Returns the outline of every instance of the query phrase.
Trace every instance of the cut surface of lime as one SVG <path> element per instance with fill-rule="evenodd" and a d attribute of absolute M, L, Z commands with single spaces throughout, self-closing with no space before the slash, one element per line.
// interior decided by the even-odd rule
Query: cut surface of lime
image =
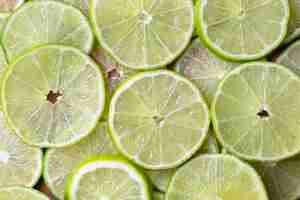
<path fill-rule="evenodd" d="M 211 103 L 217 89 L 219 83 L 229 71 L 241 64 L 224 60 L 218 57 L 202 44 L 202 43 L 199 39 L 195 39 L 191 44 L 186 51 L 178 60 L 175 65 L 175 70 L 181 74 L 194 82 L 201 91 L 209 105 Z"/>
<path fill-rule="evenodd" d="M 300 181 L 299 183 L 300 177 L 300 156 L 298 155 L 286 160 L 275 163 L 259 163 L 255 164 L 255 167 L 260 175 L 261 175 L 264 182 L 270 198 L 272 200 L 292 200 L 299 199 L 300 195 Z"/>
<path fill-rule="evenodd" d="M 67 194 L 66 199 L 71 200 L 82 200 L 86 199 L 93 200 L 124 199 L 137 200 L 151 200 L 150 188 L 143 174 L 139 172 L 137 168 L 136 168 L 131 164 L 129 162 L 117 157 L 108 157 L 106 156 L 104 157 L 95 158 L 82 164 L 78 169 L 74 171 L 73 175 L 69 177 L 67 188 Z"/>
<path fill-rule="evenodd" d="M 26 144 L 10 130 L 5 120 L 4 116 L 2 112 L 0 112 L 0 167 L 0 187 L 4 187 L 18 185 L 22 186 L 31 187 L 35 185 L 39 179 L 41 175 L 42 169 L 42 151 L 38 148 L 31 147 Z"/>
<path fill-rule="evenodd" d="M 2 36 L 3 30 L 6 24 L 7 20 L 10 15 L 11 14 L 4 13 L 0 13 L 0 36 Z"/>
<path fill-rule="evenodd" d="M 289 0 L 290 8 L 290 19 L 288 28 L 288 32 L 286 37 L 284 41 L 284 44 L 290 43 L 291 42 L 300 36 L 300 1 L 298 0 Z"/>
<path fill-rule="evenodd" d="M 49 44 L 59 44 L 71 46 L 78 48 L 85 52 L 89 52 L 91 50 L 93 42 L 93 36 L 91 28 L 85 16 L 77 9 L 72 6 L 55 1 L 32 1 L 25 4 L 10 16 L 4 29 L 2 41 L 5 50 L 9 61 L 11 61 L 28 49 L 42 45 Z"/>
<path fill-rule="evenodd" d="M 9 13 L 13 11 L 17 8 L 24 3 L 24 0 L 0 0 L 0 13 Z"/>
<path fill-rule="evenodd" d="M 245 60 L 255 60 L 263 57 L 279 46 L 286 36 L 289 20 L 290 12 L 288 0 L 257 0 L 253 1 L 245 0 L 236 1 L 228 0 L 201 0 L 197 2 L 196 9 L 196 27 L 199 35 L 212 50 L 219 55 L 227 59 L 240 61 Z"/>
<path fill-rule="evenodd" d="M 8 187 L 0 188 L 0 199 L 3 200 L 49 200 L 49 198 L 47 196 L 40 192 L 36 190 L 30 188 L 15 186 L 13 187 Z"/>
<path fill-rule="evenodd" d="M 193 200 L 197 199 L 212 200 L 231 200 L 235 199 L 252 200 L 268 200 L 268 198 L 261 179 L 253 168 L 232 156 L 224 155 L 202 155 L 190 161 L 176 172 L 172 179 L 166 195 L 166 200 Z"/>
<path fill-rule="evenodd" d="M 25 142 L 35 146 L 44 147 L 60 147 L 72 144 L 78 141 L 89 134 L 96 125 L 103 111 L 105 102 L 105 89 L 102 75 L 97 65 L 86 55 L 77 49 L 70 47 L 55 45 L 47 45 L 35 49 L 26 53 L 10 64 L 9 69 L 4 78 L 2 90 L 2 102 L 5 113 L 10 125 L 14 130 Z"/>
<path fill-rule="evenodd" d="M 88 14 L 89 6 L 90 8 L 89 4 L 90 0 L 55 0 L 66 4 L 67 4 L 71 5 L 79 9 L 80 10 L 86 15 Z M 42 1 L 49 1 L 47 0 L 39 0 Z"/>
<path fill-rule="evenodd" d="M 164 200 L 165 199 L 165 195 L 162 193 L 158 192 L 154 191 L 156 192 L 153 192 L 153 200 Z"/>
<path fill-rule="evenodd" d="M 114 0 L 106 1 L 96 0 L 92 0 L 90 12 L 91 20 L 98 40 L 101 45 L 105 49 L 121 64 L 128 67 L 136 69 L 145 69 L 161 67 L 166 65 L 174 60 L 185 48 L 191 39 L 194 28 L 194 21 L 193 4 L 191 0 L 166 0 L 162 1 L 150 0 L 135 1 Z"/>
<path fill-rule="evenodd" d="M 111 101 L 109 116 L 109 126 L 112 137 L 116 145 L 122 154 L 144 168 L 151 169 L 166 169 L 178 166 L 191 157 L 201 146 L 207 134 L 209 126 L 209 115 L 207 106 L 203 99 L 199 90 L 187 79 L 173 72 L 165 70 L 156 70 L 158 71 L 143 72 L 131 77 L 117 89 Z"/>
<path fill-rule="evenodd" d="M 300 150 L 300 136 L 298 133 L 300 126 L 297 122 L 300 118 L 300 88 L 300 80 L 297 75 L 283 66 L 277 64 L 265 62 L 254 62 L 245 64 L 229 73 L 221 83 L 217 91 L 216 96 L 212 105 L 212 117 L 215 130 L 217 136 L 222 145 L 230 152 L 245 159 L 251 160 L 270 161 L 275 161 L 287 158 L 297 154 Z"/>
<path fill-rule="evenodd" d="M 51 189 L 52 193 L 60 199 L 64 199 L 64 190 L 66 183 L 67 178 L 72 172 L 80 164 L 87 159 L 93 157 L 101 155 L 115 155 L 118 153 L 115 149 L 109 136 L 108 129 L 106 122 L 100 122 L 92 133 L 88 136 L 78 143 L 69 147 L 61 148 L 56 148 L 48 150 L 45 157 L 44 164 L 44 178 L 48 187 Z"/>
<path fill-rule="evenodd" d="M 278 63 L 283 65 L 289 68 L 290 69 L 299 76 L 300 76 L 300 41 L 296 41 L 285 50 L 279 56 L 275 61 Z"/>

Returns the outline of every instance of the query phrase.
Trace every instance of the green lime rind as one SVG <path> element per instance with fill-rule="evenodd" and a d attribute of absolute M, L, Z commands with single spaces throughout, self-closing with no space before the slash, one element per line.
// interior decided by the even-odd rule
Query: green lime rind
<path fill-rule="evenodd" d="M 283 40 L 283 44 L 288 44 L 295 40 L 295 39 L 299 38 L 300 34 L 300 13 L 299 15 L 300 7 L 300 1 L 298 0 L 288 0 L 290 5 L 290 18 L 287 35 L 284 41 Z"/>
<path fill-rule="evenodd" d="M 118 154 L 114 147 L 108 132 L 108 128 L 106 122 L 99 122 L 99 123 L 93 132 L 88 136 L 76 144 L 68 147 L 62 148 L 56 148 L 47 150 L 45 155 L 43 176 L 47 186 L 49 187 L 51 191 L 57 198 L 62 199 L 64 198 L 64 190 L 68 175 L 72 173 L 72 171 L 84 161 L 92 157 L 103 155 L 114 155 Z"/>
<path fill-rule="evenodd" d="M 89 5 L 90 7 L 89 2 L 91 1 L 87 0 L 55 0 L 66 4 L 67 4 L 71 5 L 77 8 L 83 12 L 83 14 L 88 15 Z M 48 1 L 46 0 L 39 0 L 42 1 Z"/>
<path fill-rule="evenodd" d="M 252 167 L 236 158 L 228 155 L 215 154 L 213 155 L 202 155 L 190 161 L 176 172 L 171 181 L 166 196 L 165 200 L 192 200 L 196 199 L 215 200 L 219 199 L 226 200 L 238 199 L 251 200 L 268 200 L 267 194 L 261 179 L 257 173 Z"/>
<path fill-rule="evenodd" d="M 199 90 L 193 83 L 176 73 L 166 70 L 155 70 L 157 71 L 142 72 L 131 77 L 118 88 L 111 100 L 109 116 L 109 130 L 118 150 L 126 157 L 144 168 L 153 170 L 174 168 L 180 165 L 190 158 L 202 145 L 206 137 L 209 126 L 209 115 L 208 108 Z M 189 133 L 184 138 L 180 137 L 182 132 Z M 134 137 L 137 133 L 140 137 Z M 156 138 L 160 135 L 164 137 Z"/>
<path fill-rule="evenodd" d="M 292 156 L 300 152 L 300 139 L 296 134 L 299 127 L 294 123 L 299 118 L 298 113 L 294 108 L 298 108 L 300 85 L 300 78 L 290 70 L 278 64 L 265 62 L 253 62 L 244 65 L 230 72 L 220 84 L 211 109 L 212 116 L 212 120 L 217 137 L 222 146 L 231 153 L 246 160 L 269 161 L 278 161 Z"/>
<path fill-rule="evenodd" d="M 50 200 L 46 195 L 34 189 L 23 187 L 17 186 L 13 186 L 11 187 L 6 187 L 0 188 L 0 199 L 3 200 L 43 200 Z"/>
<path fill-rule="evenodd" d="M 92 49 L 93 41 L 93 35 L 92 30 L 86 17 L 77 9 L 72 6 L 56 1 L 32 1 L 26 3 L 10 16 L 4 29 L 2 39 L 2 43 L 7 55 L 9 61 L 12 61 L 27 50 L 41 45 L 50 44 L 58 44 L 76 47 L 87 53 Z"/>
<path fill-rule="evenodd" d="M 257 60 L 269 54 L 283 42 L 287 33 L 290 14 L 289 4 L 287 0 L 276 0 L 277 4 L 272 1 L 249 1 L 245 0 L 239 1 L 241 5 L 236 5 L 238 2 L 228 1 L 219 2 L 204 0 L 200 0 L 196 2 L 195 11 L 195 22 L 198 35 L 207 46 L 217 55 L 227 60 L 238 61 L 246 61 Z M 211 36 L 215 37 L 215 42 L 209 37 L 207 31 L 204 27 L 208 26 L 206 21 L 204 23 L 204 15 L 209 18 L 211 24 L 210 26 L 216 29 L 215 34 L 211 33 Z M 258 12 L 252 16 L 248 17 L 246 8 L 242 8 L 246 3 L 252 13 L 256 9 Z M 227 33 L 227 38 L 216 35 L 218 34 L 224 34 Z M 206 11 L 202 10 L 208 7 L 215 10 Z M 227 23 L 231 21 L 233 24 L 229 27 Z M 251 4 L 257 4 L 261 3 L 261 6 L 254 5 L 250 5 Z M 275 26 L 280 26 L 278 31 L 272 30 L 279 28 Z M 228 48 L 221 47 L 220 45 L 224 46 L 226 44 Z M 246 37 L 246 33 L 251 35 Z M 216 27 L 219 27 L 219 32 Z M 250 27 L 246 29 L 245 26 Z M 230 40 L 233 42 L 229 44 Z M 280 4 L 278 8 L 276 6 Z M 269 12 L 273 10 L 275 12 Z M 240 32 L 242 34 L 236 34 Z M 226 28 L 228 29 L 226 33 Z"/>
<path fill-rule="evenodd" d="M 141 197 L 137 200 L 150 200 L 152 195 L 151 193 L 152 189 L 148 184 L 146 178 L 141 171 L 128 161 L 121 157 L 117 156 L 99 156 L 91 159 L 81 164 L 82 165 L 69 176 L 66 188 L 66 193 L 65 200 L 74 200 L 82 198 L 77 198 L 79 190 L 83 190 L 83 196 L 87 195 L 88 199 L 93 200 L 99 199 L 99 196 L 105 198 L 112 196 L 114 192 L 119 192 L 120 194 L 119 199 L 125 199 L 127 198 L 121 195 L 126 195 L 126 192 L 134 191 L 135 193 L 132 195 L 137 195 L 136 192 Z M 120 180 L 120 174 L 111 174 L 113 176 L 109 177 L 108 181 L 103 183 L 104 179 L 93 179 L 97 185 L 102 185 L 103 187 L 97 187 L 96 189 L 94 183 L 88 183 L 89 179 L 85 180 L 87 182 L 80 182 L 83 176 L 88 176 L 88 174 L 100 175 L 102 174 L 96 174 L 97 170 L 104 168 L 109 169 L 116 169 L 110 173 L 113 173 L 117 170 L 124 172 L 127 176 Z M 107 189 L 112 191 L 102 191 L 106 194 L 101 193 L 101 189 Z M 136 186 L 133 188 L 136 190 L 129 190 L 132 186 Z M 121 193 L 122 188 L 120 187 L 124 187 L 126 189 Z M 106 188 L 104 187 L 106 183 L 108 184 Z M 116 185 L 116 188 L 112 187 Z M 81 185 L 79 186 L 79 182 Z"/>
<path fill-rule="evenodd" d="M 260 174 L 265 184 L 270 199 L 275 200 L 294 200 L 300 198 L 300 186 L 299 179 L 300 159 L 299 155 L 286 160 L 275 163 L 254 163 L 254 166 L 259 174 Z"/>
<path fill-rule="evenodd" d="M 153 1 L 111 1 L 104 3 L 98 0 L 93 0 L 90 9 L 90 16 L 93 28 L 97 38 L 102 47 L 119 63 L 123 66 L 135 69 L 155 69 L 166 66 L 178 57 L 188 44 L 192 36 L 194 29 L 194 19 L 193 2 L 190 0 L 175 0 Z M 115 15 L 116 9 L 119 15 Z"/>
<path fill-rule="evenodd" d="M 62 147 L 74 144 L 88 135 L 95 127 L 104 110 L 105 102 L 105 90 L 103 77 L 99 68 L 92 59 L 76 48 L 58 45 L 44 45 L 27 52 L 10 64 L 3 81 L 2 88 L 2 102 L 4 112 L 10 126 L 23 141 L 31 145 L 41 147 Z M 59 92 L 61 96 L 57 97 L 54 103 L 48 100 L 48 95 Z M 24 65 L 27 69 L 22 71 Z"/>

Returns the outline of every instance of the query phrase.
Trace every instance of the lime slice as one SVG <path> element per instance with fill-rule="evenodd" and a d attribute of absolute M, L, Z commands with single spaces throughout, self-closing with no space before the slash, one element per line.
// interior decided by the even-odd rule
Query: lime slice
<path fill-rule="evenodd" d="M 277 163 L 256 163 L 255 167 L 260 175 L 261 175 L 264 182 L 270 198 L 272 200 L 294 200 L 299 199 L 300 195 L 300 181 L 299 183 L 300 177 L 300 157 L 298 154 L 297 156 Z"/>
<path fill-rule="evenodd" d="M 18 8 L 18 7 L 24 3 L 24 0 L 1 0 L 0 3 L 0 13 L 8 13 L 13 11 Z"/>
<path fill-rule="evenodd" d="M 165 199 L 165 195 L 162 193 L 158 192 L 154 191 L 156 192 L 153 192 L 153 200 L 164 200 Z"/>
<path fill-rule="evenodd" d="M 73 172 L 74 168 L 90 157 L 94 157 L 98 155 L 117 154 L 117 152 L 113 146 L 112 142 L 108 134 L 106 122 L 100 122 L 92 133 L 87 137 L 78 143 L 69 147 L 61 148 L 56 148 L 48 150 L 45 157 L 44 164 L 44 178 L 48 187 L 51 189 L 52 193 L 60 199 L 63 199 L 64 195 L 64 190 L 66 182 L 67 176 Z"/>
<path fill-rule="evenodd" d="M 49 200 L 49 198 L 42 193 L 36 190 L 28 188 L 22 187 L 18 187 L 16 186 L 14 187 L 0 188 L 0 199 L 3 200 Z"/>
<path fill-rule="evenodd" d="M 290 8 L 290 19 L 288 28 L 288 32 L 285 40 L 284 41 L 285 45 L 286 44 L 291 42 L 300 36 L 300 1 L 298 0 L 289 0 Z"/>
<path fill-rule="evenodd" d="M 189 162 L 177 171 L 171 182 L 166 195 L 166 200 L 193 200 L 197 199 L 210 200 L 236 200 L 240 199 L 247 200 L 268 200 L 268 198 L 262 182 L 254 169 L 245 163 L 232 156 L 224 155 L 204 155 L 196 158 Z"/>
<path fill-rule="evenodd" d="M 33 1 L 27 3 L 15 12 L 9 18 L 4 30 L 2 41 L 4 48 L 6 51 L 9 61 L 11 61 L 17 56 L 24 52 L 24 51 L 43 44 L 62 44 L 79 48 L 85 52 L 89 52 L 91 49 L 93 41 L 93 36 L 92 31 L 86 18 L 80 11 L 71 6 L 55 1 Z"/>
<path fill-rule="evenodd" d="M 171 168 L 173 169 L 161 170 L 146 170 L 145 172 L 148 176 L 152 183 L 159 191 L 166 192 L 170 181 L 173 176 L 178 169 L 179 168 Z M 201 149 L 194 155 L 196 156 L 203 155 L 201 154 L 208 153 L 210 154 L 219 153 L 219 148 L 216 140 L 214 136 L 213 138 L 211 131 L 209 131 L 209 133 L 208 137 L 205 141 L 201 147 Z"/>
<path fill-rule="evenodd" d="M 18 185 L 30 187 L 34 186 L 40 178 L 42 170 L 42 152 L 40 149 L 29 146 L 23 143 L 8 127 L 5 120 L 4 116 L 2 112 L 0 112 L 0 167 L 0 187 L 4 187 L 9 186 Z"/>
<path fill-rule="evenodd" d="M 200 36 L 213 51 L 224 58 L 232 60 L 252 60 L 262 58 L 274 49 L 279 46 L 286 36 L 289 19 L 289 4 L 287 0 L 254 0 L 256 1 L 242 0 L 238 1 L 226 0 L 221 1 L 217 0 L 202 0 L 197 2 L 196 9 L 196 27 Z"/>
<path fill-rule="evenodd" d="M 212 117 L 215 130 L 220 142 L 228 151 L 245 159 L 267 161 L 274 161 L 283 159 L 294 155 L 300 151 L 300 136 L 297 131 L 300 130 L 300 126 L 297 122 L 300 118 L 300 110 L 296 110 L 300 107 L 300 79 L 291 71 L 280 65 L 264 62 L 255 62 L 244 65 L 230 72 L 221 83 L 213 103 L 212 104 Z"/>
<path fill-rule="evenodd" d="M 241 64 L 239 63 L 230 62 L 219 58 L 202 44 L 199 39 L 195 39 L 182 56 L 178 60 L 175 66 L 175 70 L 181 74 L 194 82 L 201 91 L 204 96 L 209 104 L 211 103 L 215 94 L 217 87 L 219 83 L 229 71 Z"/>
<path fill-rule="evenodd" d="M 136 69 L 145 69 L 161 67 L 166 65 L 174 60 L 185 48 L 191 39 L 194 28 L 194 21 L 193 4 L 191 0 L 173 0 L 155 1 L 151 0 L 135 1 L 113 0 L 107 1 L 93 0 L 90 8 L 91 21 L 95 30 L 97 38 L 103 48 L 109 52 L 118 62 L 124 66 Z"/>
<path fill-rule="evenodd" d="M 90 0 L 57 0 L 55 1 L 63 2 L 63 3 L 71 5 L 79 9 L 80 10 L 86 15 L 88 14 L 89 6 L 89 4 Z M 47 0 L 39 0 L 42 1 L 49 1 Z"/>
<path fill-rule="evenodd" d="M 119 87 L 112 98 L 110 107 L 109 118 L 110 131 L 114 141 L 121 153 L 139 165 L 147 169 L 165 169 L 177 167 L 192 156 L 201 146 L 207 134 L 209 123 L 209 116 L 208 109 L 199 91 L 191 82 L 175 73 L 165 70 L 157 70 L 159 71 L 146 72 L 140 73 L 128 79 L 128 81 Z"/>
<path fill-rule="evenodd" d="M 11 14 L 4 13 L 0 13 L 0 36 L 2 36 L 3 30 L 6 24 L 7 20 L 10 15 Z"/>
<path fill-rule="evenodd" d="M 299 58 L 300 50 L 300 41 L 297 41 L 291 45 L 276 59 L 276 63 L 282 64 L 283 65 L 289 68 L 295 73 L 299 76 L 300 76 L 300 56 Z"/>
<path fill-rule="evenodd" d="M 117 157 L 109 157 L 104 157 L 95 158 L 83 164 L 70 176 L 69 181 L 67 187 L 67 199 L 72 200 L 81 200 L 85 199 L 94 200 L 123 199 L 142 200 L 151 200 L 150 188 L 147 183 L 143 175 L 132 165 L 128 162 Z"/>
<path fill-rule="evenodd" d="M 103 78 L 98 67 L 89 57 L 72 47 L 68 47 L 57 45 L 47 45 L 28 52 L 17 59 L 9 66 L 9 70 L 5 76 L 2 89 L 2 101 L 5 113 L 11 126 L 14 130 L 25 142 L 35 146 L 44 147 L 60 147 L 75 143 L 90 133 L 95 126 L 103 110 L 105 102 L 105 90 Z"/>

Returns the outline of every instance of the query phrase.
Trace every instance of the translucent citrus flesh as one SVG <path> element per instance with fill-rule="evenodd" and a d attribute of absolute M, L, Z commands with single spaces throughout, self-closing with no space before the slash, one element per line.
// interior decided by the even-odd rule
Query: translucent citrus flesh
<path fill-rule="evenodd" d="M 165 199 L 165 195 L 163 193 L 157 192 L 153 192 L 153 200 L 164 200 Z"/>
<path fill-rule="evenodd" d="M 231 72 L 222 82 L 217 92 L 212 108 L 212 113 L 213 123 L 219 140 L 226 149 L 235 154 L 245 159 L 266 161 L 267 160 L 280 160 L 294 155 L 300 151 L 300 135 L 296 133 L 300 130 L 300 126 L 297 122 L 300 117 L 298 109 L 300 105 L 300 80 L 294 73 L 282 66 L 276 64 L 264 62 L 253 62 L 245 65 Z"/>
<path fill-rule="evenodd" d="M 37 46 L 51 43 L 52 44 L 60 44 L 73 46 L 79 48 L 85 52 L 89 52 L 92 46 L 93 40 L 93 35 L 86 17 L 78 10 L 71 6 L 55 1 L 35 1 L 27 3 L 11 15 L 5 27 L 2 40 L 3 45 L 7 53 L 8 60 L 11 61 L 25 51 Z"/>
<path fill-rule="evenodd" d="M 18 185 L 30 187 L 34 186 L 39 179 L 41 174 L 42 168 L 42 152 L 40 149 L 29 146 L 19 139 L 8 127 L 5 120 L 4 116 L 2 112 L 0 112 L 0 167 L 0 187 L 5 187 L 9 186 Z M 0 194 L 0 200 L 2 196 Z"/>
<path fill-rule="evenodd" d="M 204 155 L 196 158 L 189 162 L 177 171 L 171 182 L 166 195 L 166 200 L 192 200 L 196 199 L 215 200 L 231 200 L 235 199 L 252 200 L 268 200 L 264 187 L 259 177 L 254 169 L 232 156 L 220 155 Z"/>
<path fill-rule="evenodd" d="M 72 5 L 73 6 L 79 9 L 86 15 L 88 14 L 89 6 L 90 8 L 89 2 L 91 1 L 87 0 L 55 0 L 58 1 L 63 2 L 63 3 Z M 45 1 L 47 1 L 47 0 L 43 0 Z M 40 0 L 42 1 L 44 1 L 42 0 Z"/>
<path fill-rule="evenodd" d="M 300 36 L 300 13 L 299 15 L 300 9 L 300 1 L 298 0 L 288 0 L 290 5 L 291 12 L 290 13 L 290 19 L 288 28 L 288 32 L 286 37 L 284 41 L 285 44 L 288 43 L 292 41 Z"/>
<path fill-rule="evenodd" d="M 213 50 L 220 55 L 228 59 L 235 60 L 251 60 L 258 59 L 269 53 L 279 45 L 284 40 L 287 30 L 289 19 L 289 5 L 287 0 L 257 0 L 253 1 L 243 0 L 239 1 L 225 0 L 203 0 L 198 2 L 196 8 L 198 10 L 198 14 L 196 17 L 198 31 L 201 37 L 207 44 Z"/>
<path fill-rule="evenodd" d="M 8 187 L 0 188 L 0 199 L 3 200 L 49 200 L 49 198 L 43 194 L 36 190 L 23 187 L 19 187 L 13 186 L 15 187 Z"/>
<path fill-rule="evenodd" d="M 207 134 L 209 122 L 208 109 L 198 89 L 188 80 L 172 72 L 165 70 L 159 70 L 157 71 L 140 73 L 130 79 L 118 88 L 111 101 L 109 119 L 110 130 L 116 145 L 121 152 L 136 163 L 148 169 L 162 169 L 173 168 L 181 164 L 193 155 L 201 146 Z"/>
<path fill-rule="evenodd" d="M 41 147 L 59 147 L 68 145 L 73 143 L 88 135 L 95 126 L 104 108 L 105 92 L 103 78 L 96 64 L 88 57 L 75 48 L 53 45 L 47 45 L 28 52 L 11 64 L 5 77 L 2 89 L 2 100 L 4 107 L 5 113 L 14 131 L 27 143 Z"/>
<path fill-rule="evenodd" d="M 93 157 L 101 155 L 112 155 L 117 153 L 108 134 L 106 122 L 100 122 L 92 133 L 87 137 L 78 143 L 69 147 L 51 149 L 47 151 L 44 165 L 45 167 L 44 173 L 44 177 L 49 188 L 51 188 L 52 193 L 56 195 L 60 199 L 64 199 L 64 191 L 66 183 L 67 178 L 77 166 L 87 159 Z"/>
<path fill-rule="evenodd" d="M 109 200 L 107 199 L 116 200 L 122 199 L 143 200 L 150 200 L 150 189 L 146 181 L 141 173 L 127 161 L 119 160 L 115 158 L 99 157 L 101 158 L 96 158 L 83 164 L 78 170 L 76 170 L 70 178 L 69 183 L 67 189 L 68 192 L 67 199 L 74 200 L 88 199 L 91 200 Z"/>
<path fill-rule="evenodd" d="M 199 39 L 195 39 L 191 44 L 183 55 L 179 59 L 176 63 L 175 67 L 176 71 L 194 82 L 201 91 L 204 96 L 209 104 L 211 103 L 217 89 L 219 82 L 224 78 L 226 74 L 234 68 L 241 64 L 240 63 L 236 63 L 224 60 L 218 57 L 203 45 Z"/>
<path fill-rule="evenodd" d="M 194 27 L 194 21 L 193 4 L 191 0 L 166 0 L 162 1 L 150 0 L 137 1 L 139 0 L 126 1 L 120 0 L 107 1 L 93 0 L 90 11 L 91 19 L 93 25 L 98 39 L 101 45 L 120 63 L 124 66 L 137 69 L 146 69 L 160 67 L 172 62 L 184 49 L 187 45 L 192 35 Z M 116 8 L 118 11 L 117 15 L 115 12 Z"/>
<path fill-rule="evenodd" d="M 6 24 L 8 18 L 10 14 L 2 13 L 0 13 L 0 36 L 2 36 L 3 31 L 4 27 Z"/>

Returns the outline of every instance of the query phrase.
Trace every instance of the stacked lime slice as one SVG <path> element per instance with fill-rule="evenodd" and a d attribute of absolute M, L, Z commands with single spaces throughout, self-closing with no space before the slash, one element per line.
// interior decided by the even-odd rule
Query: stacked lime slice
<path fill-rule="evenodd" d="M 157 70 L 159 71 L 146 72 L 140 73 L 130 78 L 122 85 L 118 89 L 112 98 L 110 107 L 109 118 L 110 131 L 115 143 L 122 154 L 144 168 L 151 169 L 165 169 L 177 167 L 191 157 L 201 146 L 207 134 L 209 123 L 209 116 L 208 109 L 198 89 L 188 80 L 172 72 L 165 70 Z"/>
<path fill-rule="evenodd" d="M 43 194 L 38 191 L 31 189 L 23 187 L 16 187 L 16 186 L 14 187 L 0 188 L 0 199 L 3 200 L 49 200 L 49 198 Z"/>
<path fill-rule="evenodd" d="M 212 115 L 214 127 L 219 140 L 227 150 L 244 159 L 266 161 L 275 161 L 287 158 L 297 154 L 300 150 L 300 136 L 298 133 L 300 126 L 297 122 L 300 120 L 300 79 L 291 71 L 281 65 L 265 62 L 253 62 L 236 69 L 229 73 L 221 83 L 216 94 L 212 107 Z"/>
<path fill-rule="evenodd" d="M 193 200 L 197 199 L 210 200 L 236 200 L 240 199 L 247 200 L 268 200 L 268 198 L 260 178 L 254 169 L 236 158 L 232 156 L 224 155 L 203 155 L 192 160 L 177 171 L 171 182 L 166 196 L 166 200 Z"/>
<path fill-rule="evenodd" d="M 100 158 L 95 158 L 82 164 L 69 179 L 67 187 L 67 192 L 66 199 L 71 200 L 80 200 L 84 199 L 95 200 L 122 199 L 143 200 L 151 200 L 150 188 L 147 183 L 145 177 L 132 165 L 129 162 L 117 157 L 98 157 Z"/>
<path fill-rule="evenodd" d="M 133 1 L 113 0 L 109 1 L 93 0 L 91 4 L 90 17 L 98 39 L 101 45 L 107 51 L 121 64 L 128 67 L 136 69 L 147 69 L 161 67 L 171 62 L 184 50 L 191 38 L 194 28 L 194 21 L 193 4 L 191 0 L 175 0 L 153 1 Z"/>
<path fill-rule="evenodd" d="M 9 62 L 11 61 L 25 51 L 34 47 L 45 44 L 59 44 L 70 45 L 78 48 L 88 53 L 91 49 L 93 41 L 93 36 L 92 31 L 86 18 L 81 12 L 72 6 L 54 1 L 34 1 L 27 3 L 15 12 L 9 18 L 3 34 L 2 42 L 7 54 Z"/>
<path fill-rule="evenodd" d="M 88 14 L 89 6 L 89 4 L 90 0 L 56 0 L 62 2 L 63 2 L 63 3 L 71 5 L 79 9 L 86 15 Z M 43 1 L 49 1 L 47 0 L 40 0 Z"/>
<path fill-rule="evenodd" d="M 227 59 L 234 60 L 252 60 L 261 58 L 279 46 L 286 36 L 290 13 L 288 0 L 257 0 L 253 1 L 245 0 L 234 1 L 230 0 L 201 0 L 197 2 L 196 9 L 196 27 L 201 38 L 215 53 Z"/>
<path fill-rule="evenodd" d="M 67 176 L 81 163 L 87 159 L 91 157 L 108 154 L 110 155 L 118 153 L 113 146 L 111 139 L 109 137 L 106 122 L 100 122 L 95 129 L 89 136 L 78 143 L 69 147 L 61 148 L 57 148 L 48 150 L 45 157 L 44 166 L 44 178 L 46 182 L 48 187 L 51 189 L 52 193 L 60 199 L 63 199 L 64 195 L 64 190 L 66 183 Z"/>
<path fill-rule="evenodd" d="M 46 45 L 32 50 L 21 56 L 10 65 L 8 71 L 5 76 L 2 89 L 2 102 L 7 119 L 15 132 L 19 136 L 27 143 L 41 147 L 59 147 L 68 145 L 76 142 L 89 134 L 96 125 L 101 114 L 104 108 L 105 94 L 105 90 L 103 78 L 97 65 L 86 55 L 74 48 L 56 45 Z"/>

